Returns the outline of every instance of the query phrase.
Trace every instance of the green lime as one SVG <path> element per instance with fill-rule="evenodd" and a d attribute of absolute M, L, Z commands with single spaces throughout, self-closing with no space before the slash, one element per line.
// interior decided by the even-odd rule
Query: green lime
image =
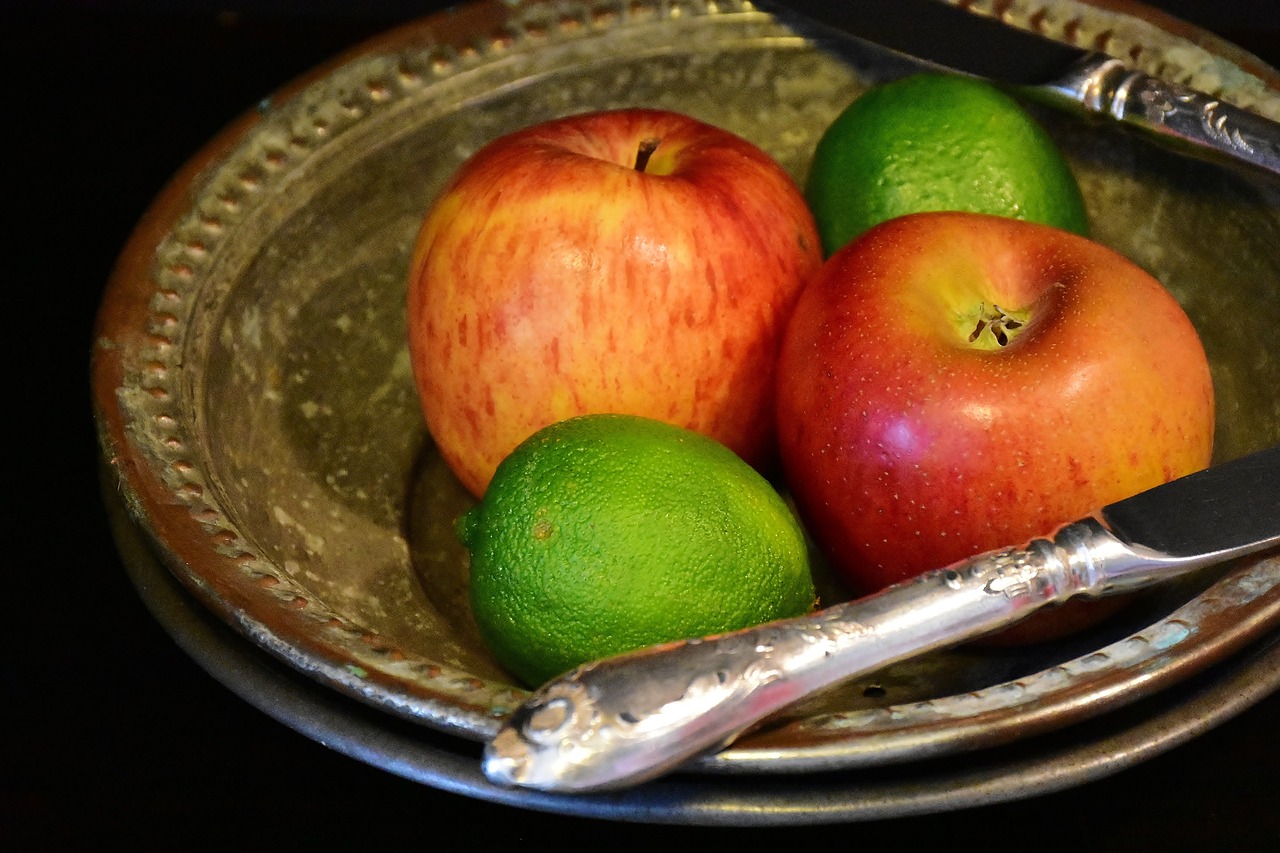
<path fill-rule="evenodd" d="M 535 433 L 500 463 L 482 501 L 459 518 L 458 533 L 471 555 L 471 603 L 482 637 L 502 664 L 530 685 L 537 685 L 581 663 L 665 641 L 709 635 L 804 613 L 814 607 L 815 597 L 804 533 L 790 510 L 768 481 L 724 446 L 700 434 L 645 418 L 625 415 L 585 415 L 558 422 Z"/>
<path fill-rule="evenodd" d="M 830 125 L 816 147 L 805 191 L 828 255 L 876 223 L 919 211 L 956 210 L 987 213 L 1034 221 L 1087 236 L 1088 224 L 1081 192 L 1065 158 L 1045 130 L 1009 96 L 991 84 L 974 78 L 924 73 L 873 86 L 851 104 Z"/>

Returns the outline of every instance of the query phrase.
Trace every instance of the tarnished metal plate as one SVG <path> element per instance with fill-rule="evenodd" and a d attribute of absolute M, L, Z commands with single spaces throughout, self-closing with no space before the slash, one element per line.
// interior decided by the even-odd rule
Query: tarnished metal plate
<path fill-rule="evenodd" d="M 465 555 L 451 532 L 453 519 L 471 500 L 442 465 L 422 422 L 409 369 L 403 307 L 410 245 L 433 196 L 465 157 L 496 135 L 555 116 L 596 108 L 646 105 L 683 111 L 754 140 L 801 180 L 820 132 L 861 89 L 914 68 L 882 51 L 743 2 L 481 3 L 398 30 L 290 87 L 219 137 L 177 176 L 127 245 L 102 306 L 94 356 L 95 403 L 103 449 L 131 514 L 175 575 L 217 614 L 256 644 L 319 682 L 394 715 L 470 740 L 486 739 L 526 694 L 481 645 L 467 608 Z M 783 773 L 895 763 L 989 746 L 1082 721 L 1161 690 L 1233 654 L 1280 621 L 1280 560 L 1267 557 L 1160 590 L 1098 628 L 1068 642 L 1015 650 L 964 649 L 938 654 L 842 687 L 693 768 L 707 772 Z M 1280 308 L 1280 192 L 1212 166 L 1185 161 L 1122 133 L 1064 116 L 1040 113 L 1080 176 L 1096 237 L 1152 271 L 1183 303 L 1207 344 L 1219 401 L 1217 458 L 1230 458 L 1280 439 L 1280 361 L 1271 356 Z M 1250 87 L 1249 97 L 1270 104 L 1271 90 Z M 1093 6 L 1052 3 L 1054 13 Z M 843 592 L 824 578 L 828 602 Z M 1222 67 L 1257 83 L 1229 60 Z"/>

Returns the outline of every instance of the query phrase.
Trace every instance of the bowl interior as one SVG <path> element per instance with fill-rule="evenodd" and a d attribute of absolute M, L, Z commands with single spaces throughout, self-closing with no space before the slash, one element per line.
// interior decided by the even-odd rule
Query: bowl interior
<path fill-rule="evenodd" d="M 355 57 L 272 109 L 196 187 L 192 209 L 157 252 L 158 278 L 182 274 L 181 308 L 172 314 L 182 341 L 172 413 L 189 435 L 206 505 L 252 558 L 234 570 L 178 548 L 170 566 L 265 645 L 316 676 L 400 715 L 483 738 L 524 692 L 481 643 L 468 608 L 466 554 L 452 533 L 453 520 L 471 501 L 435 453 L 418 407 L 405 340 L 406 270 L 417 226 L 436 193 L 466 156 L 501 133 L 570 112 L 628 106 L 676 109 L 734 131 L 771 153 L 801 182 L 821 130 L 866 86 L 916 69 L 894 56 L 754 12 L 618 22 L 584 30 L 563 24 L 471 52 L 416 42 Z M 1280 362 L 1271 355 L 1273 329 L 1280 328 L 1280 207 L 1275 188 L 1219 167 L 1182 158 L 1125 132 L 1029 106 L 1062 145 L 1082 185 L 1095 237 L 1150 270 L 1184 305 L 1206 344 L 1218 397 L 1217 459 L 1229 459 L 1280 439 Z M 1067 661 L 1128 635 L 1205 592 L 1216 572 L 1163 589 L 1095 630 L 1051 647 L 1000 651 L 965 649 L 940 653 L 841 688 L 792 716 L 859 711 L 985 689 Z M 258 593 L 282 585 L 300 595 L 311 621 L 282 628 L 264 613 L 286 599 Z M 152 464 L 171 464 L 161 437 L 141 434 Z M 831 578 L 820 578 L 826 601 L 845 595 Z"/>

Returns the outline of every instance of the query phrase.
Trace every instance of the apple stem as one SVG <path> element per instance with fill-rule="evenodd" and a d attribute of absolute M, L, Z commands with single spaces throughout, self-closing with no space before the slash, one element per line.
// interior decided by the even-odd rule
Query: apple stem
<path fill-rule="evenodd" d="M 644 172 L 652 155 L 659 145 L 661 140 L 655 137 L 643 139 L 638 146 L 634 166 L 636 171 Z"/>

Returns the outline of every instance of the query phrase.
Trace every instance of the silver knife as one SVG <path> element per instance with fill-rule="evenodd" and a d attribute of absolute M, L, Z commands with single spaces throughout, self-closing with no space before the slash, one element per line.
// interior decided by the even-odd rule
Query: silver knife
<path fill-rule="evenodd" d="M 1016 94 L 1052 107 L 1112 119 L 1201 158 L 1243 164 L 1280 176 L 1280 124 L 1192 89 L 1149 76 L 1104 53 L 1084 51 L 958 7 L 944 0 L 860 0 L 850 3 L 835 3 L 830 0 L 793 0 L 780 9 L 769 3 L 762 6 L 783 18 L 795 13 L 804 16 L 792 24 L 801 30 L 816 25 L 829 26 L 862 41 L 869 41 L 936 68 L 984 78 L 1012 87 Z"/>
<path fill-rule="evenodd" d="M 1111 505 L 1021 547 L 993 551 L 923 575 L 870 596 L 800 617 L 712 637 L 674 642 L 583 665 L 539 688 L 485 747 L 482 770 L 493 783 L 551 791 L 578 792 L 617 788 L 654 778 L 701 754 L 722 748 L 760 721 L 816 692 L 914 656 L 952 646 L 1017 622 L 1044 606 L 1079 596 L 1097 597 L 1134 590 L 1217 563 L 1280 545 L 1280 445 L 1173 481 Z"/>

